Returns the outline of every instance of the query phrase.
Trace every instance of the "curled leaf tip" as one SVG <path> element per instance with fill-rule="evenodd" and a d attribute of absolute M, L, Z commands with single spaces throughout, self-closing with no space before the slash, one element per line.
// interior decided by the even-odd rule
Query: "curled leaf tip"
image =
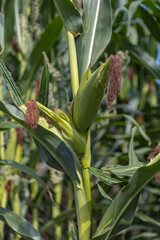
<path fill-rule="evenodd" d="M 31 100 L 26 103 L 27 110 L 26 108 L 25 120 L 26 124 L 33 130 L 37 128 L 39 118 L 39 114 L 36 102 L 35 100 Z"/>
<path fill-rule="evenodd" d="M 113 103 L 120 91 L 121 83 L 121 64 L 120 60 L 118 56 L 113 56 L 112 54 L 111 58 L 110 67 L 109 71 L 108 78 L 110 78 L 110 83 L 108 88 L 107 101 L 107 109 L 109 110 Z"/>

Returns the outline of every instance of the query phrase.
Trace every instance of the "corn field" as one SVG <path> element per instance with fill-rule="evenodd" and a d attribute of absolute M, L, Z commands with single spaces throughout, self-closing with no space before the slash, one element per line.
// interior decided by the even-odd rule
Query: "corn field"
<path fill-rule="evenodd" d="M 160 93 L 160 0 L 155 0 L 52 0 L 28 0 L 24 1 L 16 0 L 0 0 L 0 240 L 92 240 L 160 240 Z"/>

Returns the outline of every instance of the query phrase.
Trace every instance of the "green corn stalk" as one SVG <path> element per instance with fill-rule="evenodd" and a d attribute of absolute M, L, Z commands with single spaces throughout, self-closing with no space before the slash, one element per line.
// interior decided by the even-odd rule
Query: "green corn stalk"
<path fill-rule="evenodd" d="M 58 205 L 57 207 L 55 204 L 54 204 L 52 208 L 52 217 L 55 218 L 60 215 L 61 212 L 60 207 L 62 196 L 62 190 L 63 184 L 62 186 L 62 181 L 56 184 L 55 185 L 53 189 L 53 190 L 55 194 L 55 200 Z M 54 235 L 55 240 L 57 240 L 61 239 L 62 235 L 62 226 L 58 225 L 55 228 L 55 237 Z"/>
<path fill-rule="evenodd" d="M 34 206 L 32 210 L 32 223 L 35 229 L 38 230 L 39 228 L 38 213 L 38 206 Z M 32 183 L 31 184 L 31 198 L 33 202 L 37 196 L 38 192 L 39 188 L 38 190 L 38 185 L 36 181 Z"/>

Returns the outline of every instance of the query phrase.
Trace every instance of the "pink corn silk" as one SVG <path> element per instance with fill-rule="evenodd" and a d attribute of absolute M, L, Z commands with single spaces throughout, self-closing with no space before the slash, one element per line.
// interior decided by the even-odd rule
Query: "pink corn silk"
<path fill-rule="evenodd" d="M 50 128 L 54 126 L 53 124 L 47 116 L 44 116 L 44 117 L 49 125 L 49 129 Z"/>
<path fill-rule="evenodd" d="M 17 135 L 17 141 L 19 144 L 19 145 L 23 146 L 23 137 L 24 139 L 23 128 L 22 127 L 18 127 L 17 129 L 16 127 Z"/>

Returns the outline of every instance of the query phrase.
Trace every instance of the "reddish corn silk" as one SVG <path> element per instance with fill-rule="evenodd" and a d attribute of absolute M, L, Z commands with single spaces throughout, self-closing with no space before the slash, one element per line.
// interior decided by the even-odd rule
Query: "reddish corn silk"
<path fill-rule="evenodd" d="M 147 93 L 149 96 L 152 92 L 153 88 L 153 82 L 152 81 L 148 81 L 147 85 L 148 83 L 148 88 Z"/>
<path fill-rule="evenodd" d="M 37 128 L 39 118 L 39 114 L 36 102 L 35 100 L 31 100 L 27 102 L 26 105 L 27 108 L 25 116 L 25 121 L 28 126 L 33 130 Z"/>
<path fill-rule="evenodd" d="M 111 59 L 110 67 L 109 72 L 108 78 L 110 78 L 110 82 L 108 90 L 107 99 L 107 109 L 109 110 L 113 103 L 120 91 L 121 83 L 121 64 L 120 60 L 118 56 L 112 56 Z"/>
<path fill-rule="evenodd" d="M 53 124 L 47 116 L 44 116 L 44 117 L 49 125 L 49 128 L 53 127 Z"/>
<path fill-rule="evenodd" d="M 132 68 L 130 68 L 127 74 L 127 77 L 132 81 L 133 81 L 134 73 L 134 69 Z"/>
<path fill-rule="evenodd" d="M 12 47 L 15 51 L 16 52 L 20 51 L 19 50 L 19 47 L 15 36 L 13 36 L 12 41 Z"/>
<path fill-rule="evenodd" d="M 36 82 L 36 99 L 37 101 L 39 97 L 40 85 L 40 81 L 38 79 Z"/>
<path fill-rule="evenodd" d="M 5 188 L 7 192 L 7 196 L 8 198 L 10 193 L 12 182 L 9 180 Z"/>
<path fill-rule="evenodd" d="M 19 145 L 23 146 L 23 139 L 24 135 L 23 132 L 23 128 L 21 127 L 17 128 L 16 127 L 17 135 L 17 140 L 19 144 Z"/>

